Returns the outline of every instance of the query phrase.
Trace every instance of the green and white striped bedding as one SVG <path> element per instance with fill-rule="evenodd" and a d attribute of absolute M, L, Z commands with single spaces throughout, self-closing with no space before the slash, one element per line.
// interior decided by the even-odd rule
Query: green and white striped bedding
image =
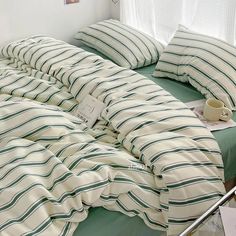
<path fill-rule="evenodd" d="M 166 77 L 177 80 L 181 82 L 188 82 L 199 91 L 207 98 L 213 97 L 223 101 L 227 107 L 235 111 L 236 109 L 236 47 L 216 38 L 194 32 L 182 27 L 179 28 L 171 41 L 165 49 L 160 58 L 155 69 L 154 76 L 160 78 L 166 78 Z"/>
<path fill-rule="evenodd" d="M 121 212 L 130 216 L 139 215 L 150 228 L 164 230 L 169 234 L 176 234 L 180 232 L 224 194 L 223 177 L 223 168 L 220 150 L 214 138 L 211 134 L 185 105 L 156 84 L 135 72 L 118 66 L 93 54 L 60 41 L 45 37 L 37 36 L 11 43 L 2 49 L 0 63 L 0 197 L 0 235 L 35 235 L 72 235 L 78 223 L 86 218 L 90 207 L 102 206 L 107 209 Z M 78 103 L 89 93 L 107 105 L 93 129 L 89 129 L 76 115 Z"/>
<path fill-rule="evenodd" d="M 75 34 L 74 38 L 87 45 L 97 50 L 114 62 L 118 65 L 127 68 L 133 69 L 138 68 L 152 64 L 157 62 L 162 51 L 164 47 L 161 43 L 152 37 L 134 28 L 120 22 L 120 21 L 109 19 L 111 20 L 105 20 L 89 26 L 82 28 L 79 32 Z"/>

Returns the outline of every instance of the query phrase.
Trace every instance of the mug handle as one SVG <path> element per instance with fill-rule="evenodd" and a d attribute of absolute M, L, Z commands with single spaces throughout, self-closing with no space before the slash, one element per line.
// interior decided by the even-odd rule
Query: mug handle
<path fill-rule="evenodd" d="M 229 121 L 231 118 L 233 114 L 231 110 L 225 107 L 223 108 L 222 109 L 222 113 L 220 117 L 220 120 L 227 121 Z"/>

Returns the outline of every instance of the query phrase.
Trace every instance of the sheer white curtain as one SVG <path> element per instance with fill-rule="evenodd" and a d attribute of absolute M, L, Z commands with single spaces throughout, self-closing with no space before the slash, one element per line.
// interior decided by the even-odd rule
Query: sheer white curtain
<path fill-rule="evenodd" d="M 224 40 L 232 44 L 236 44 L 236 0 L 120 0 L 120 10 L 121 21 L 145 32 L 160 40 L 164 43 L 168 43 L 168 42 L 177 28 L 178 24 L 181 24 L 197 32 L 213 36 Z"/>

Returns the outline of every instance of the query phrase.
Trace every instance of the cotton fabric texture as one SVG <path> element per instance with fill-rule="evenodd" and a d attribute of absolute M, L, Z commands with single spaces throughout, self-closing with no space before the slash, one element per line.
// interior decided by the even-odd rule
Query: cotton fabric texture
<path fill-rule="evenodd" d="M 221 152 L 215 138 L 186 105 L 144 76 L 133 71 L 118 66 L 110 61 L 59 40 L 46 37 L 35 36 L 8 44 L 1 51 L 0 68 L 0 177 L 1 194 L 0 209 L 0 235 L 7 235 L 45 235 L 56 236 L 60 235 L 71 236 L 79 223 L 89 216 L 89 207 L 103 207 L 112 211 L 118 211 L 129 216 L 139 216 L 148 227 L 159 230 L 167 231 L 167 235 L 177 235 L 223 196 L 225 192 L 223 182 L 224 173 Z M 89 94 L 105 104 L 105 108 L 96 124 L 90 130 L 77 115 L 78 105 Z"/>
<path fill-rule="evenodd" d="M 154 72 L 153 77 L 166 78 L 166 77 L 180 81 L 189 83 L 203 94 L 207 98 L 213 97 L 222 101 L 229 109 L 236 110 L 236 48 L 233 46 L 221 40 L 194 32 L 182 27 L 180 27 L 162 54 Z"/>
<path fill-rule="evenodd" d="M 83 43 L 97 50 L 106 56 L 114 62 L 120 66 L 133 69 L 146 66 L 157 62 L 161 53 L 163 50 L 163 45 L 155 39 L 150 36 L 127 25 L 123 24 L 119 21 L 110 19 L 111 20 L 105 20 L 89 26 L 82 29 L 75 35 L 75 39 L 79 40 Z"/>

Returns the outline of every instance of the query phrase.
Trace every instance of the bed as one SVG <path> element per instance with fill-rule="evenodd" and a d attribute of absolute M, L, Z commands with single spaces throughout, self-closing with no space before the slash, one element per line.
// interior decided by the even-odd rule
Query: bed
<path fill-rule="evenodd" d="M 190 85 L 191 84 L 181 83 L 167 78 L 163 79 L 159 79 L 152 76 L 154 70 L 156 65 L 155 64 L 137 69 L 135 71 L 139 73 L 156 83 L 169 92 L 175 97 L 184 102 L 188 102 L 201 99 L 204 99 L 203 95 Z M 236 146 L 235 138 L 236 132 L 236 127 L 218 131 L 212 132 L 216 139 L 220 147 L 222 154 L 224 165 L 225 171 L 224 173 L 226 182 L 236 178 L 236 158 L 235 160 Z M 97 54 L 105 59 L 109 59 L 107 57 L 96 50 L 85 45 L 80 46 L 85 50 Z M 235 111 L 232 119 L 236 122 L 236 114 Z"/>
<path fill-rule="evenodd" d="M 11 43 L 2 49 L 0 64 L 1 92 L 0 96 L 1 110 L 1 182 L 0 231 L 9 234 L 17 231 L 21 235 L 112 235 L 161 235 L 163 230 L 172 235 L 180 232 L 222 196 L 225 192 L 223 183 L 224 175 L 220 150 L 213 136 L 184 104 L 150 80 L 152 66 L 134 71 L 122 68 L 100 57 L 55 39 L 38 36 Z M 92 94 L 107 105 L 93 129 L 89 129 L 76 115 L 79 102 L 88 94 Z M 171 92 L 175 91 L 175 84 L 155 80 Z M 196 92 L 181 99 L 186 101 L 199 96 Z M 235 170 L 231 169 L 226 178 L 235 177 Z M 233 129 L 221 132 L 233 136 Z M 226 169 L 232 167 L 227 155 Z M 221 134 L 215 133 L 221 147 L 225 146 L 219 142 Z M 181 85 L 187 92 L 193 89 Z M 227 149 L 226 154 L 234 151 Z M 186 167 L 188 171 L 179 171 Z"/>
<path fill-rule="evenodd" d="M 166 235 L 164 232 L 150 229 L 140 221 L 139 217 L 134 217 L 130 218 L 124 215 L 117 212 L 110 212 L 105 209 L 101 208 L 91 209 L 90 217 L 80 224 L 74 234 L 75 236 L 90 235 L 94 235 L 94 231 L 98 235 L 126 235 L 128 234 L 133 236 L 156 235 Z M 218 131 L 214 131 L 213 133 L 220 147 L 222 154 L 224 165 L 225 171 L 224 173 L 226 182 L 231 180 L 235 186 L 236 170 L 236 158 L 235 160 L 236 146 L 235 137 L 236 131 L 236 127 L 224 130 Z M 168 91 L 174 96 L 184 102 L 187 102 L 205 98 L 198 91 L 189 84 L 185 84 L 175 81 L 168 79 L 162 79 L 154 78 L 152 75 L 156 65 L 155 64 L 141 68 L 135 70 L 136 72 L 141 74 L 158 84 L 162 87 Z M 94 53 L 104 58 L 104 59 L 108 59 L 107 57 L 96 50 L 92 48 L 85 45 L 80 45 L 80 47 L 87 51 Z M 234 112 L 233 120 L 236 121 L 236 115 Z M 115 229 L 121 229 L 119 230 L 114 230 Z M 105 227 L 100 227 L 102 225 Z"/>

